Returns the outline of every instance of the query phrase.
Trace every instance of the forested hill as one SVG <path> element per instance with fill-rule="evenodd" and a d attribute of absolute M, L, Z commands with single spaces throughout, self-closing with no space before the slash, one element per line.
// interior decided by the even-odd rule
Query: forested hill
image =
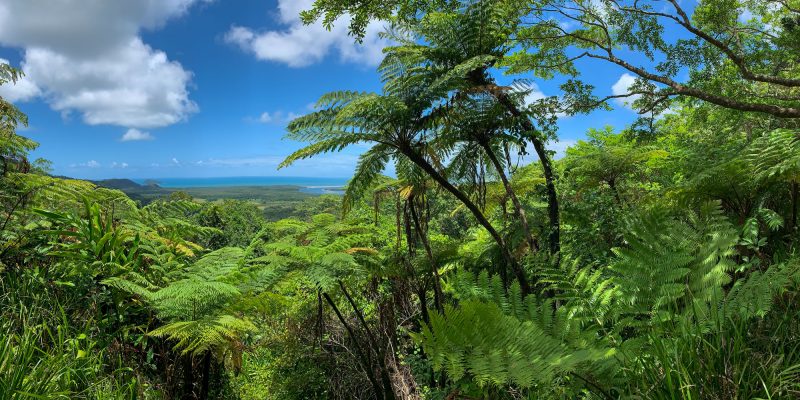
<path fill-rule="evenodd" d="M 124 179 L 95 183 L 52 177 L 47 162 L 29 161 L 37 143 L 24 136 L 27 117 L 15 105 L 0 97 L 0 399 L 377 399 L 381 400 L 650 399 L 790 399 L 800 397 L 800 8 L 798 0 L 700 0 L 690 9 L 681 1 L 543 0 L 410 1 L 318 0 L 301 17 L 306 23 L 346 24 L 356 40 L 381 21 L 393 22 L 379 68 L 383 87 L 375 93 L 344 90 L 323 95 L 311 111 L 288 122 L 285 136 L 300 145 L 279 167 L 355 147 L 361 152 L 344 196 L 314 196 L 287 189 L 268 201 L 253 201 L 253 187 L 208 192 L 135 186 Z M 556 160 L 552 149 L 560 119 L 607 110 L 625 97 L 641 117 L 627 126 L 595 126 Z M 625 69 L 635 81 L 622 93 L 600 98 L 583 73 L 595 63 Z M 563 82 L 560 96 L 534 97 L 530 77 Z M 21 71 L 0 62 L 0 86 L 20 81 Z"/>
<path fill-rule="evenodd" d="M 157 183 L 153 183 L 146 185 L 142 185 L 132 180 L 128 179 L 103 179 L 105 180 L 92 181 L 95 185 L 112 189 L 126 190 L 139 190 L 143 188 L 160 188 Z"/>
<path fill-rule="evenodd" d="M 235 200 L 252 203 L 252 205 L 260 209 L 267 220 L 276 220 L 293 215 L 293 211 L 298 207 L 302 207 L 303 202 L 313 202 L 316 194 L 302 191 L 300 186 L 288 185 L 248 186 L 193 187 L 185 188 L 168 188 L 160 187 L 156 182 L 141 184 L 129 179 L 107 179 L 90 182 L 100 187 L 120 190 L 133 200 L 145 205 L 157 200 L 162 200 L 172 198 L 188 197 L 200 201 L 218 202 L 224 200 Z"/>

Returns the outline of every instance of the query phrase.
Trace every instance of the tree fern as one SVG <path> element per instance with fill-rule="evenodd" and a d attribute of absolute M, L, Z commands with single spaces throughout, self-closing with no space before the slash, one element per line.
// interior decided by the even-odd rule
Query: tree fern
<path fill-rule="evenodd" d="M 740 234 L 723 216 L 716 205 L 710 204 L 697 213 L 689 213 L 681 218 L 656 210 L 631 220 L 625 248 L 615 249 L 616 257 L 610 266 L 581 266 L 580 261 L 564 257 L 560 265 L 550 266 L 545 262 L 534 263 L 546 297 L 522 296 L 517 284 L 505 291 L 498 277 L 490 277 L 485 271 L 478 275 L 463 271 L 449 276 L 446 287 L 459 302 L 458 307 L 447 307 L 443 315 L 436 314 L 416 337 L 437 368 L 445 370 L 455 379 L 468 375 L 480 384 L 504 385 L 509 383 L 525 387 L 552 380 L 554 376 L 569 374 L 580 376 L 589 390 L 608 391 L 627 364 L 647 356 L 652 340 L 677 334 L 676 328 L 708 332 L 727 318 L 746 319 L 769 312 L 774 297 L 790 284 L 797 271 L 796 265 L 773 265 L 763 272 L 755 271 L 726 290 L 732 281 L 733 259 Z"/>
<path fill-rule="evenodd" d="M 757 177 L 762 180 L 771 179 L 777 179 L 796 180 L 800 179 L 800 140 L 796 131 L 785 129 L 778 129 L 767 133 L 753 141 L 747 150 L 745 156 L 754 166 Z"/>
<path fill-rule="evenodd" d="M 431 315 L 431 321 L 416 338 L 430 356 L 435 368 L 445 370 L 452 379 L 458 380 L 468 374 L 480 384 L 504 385 L 510 383 L 523 387 L 552 382 L 555 376 L 574 371 L 578 365 L 613 356 L 612 350 L 570 350 L 562 341 L 549 335 L 532 322 L 524 321 L 508 315 L 496 304 L 473 301 L 465 301 L 458 308 L 446 307 L 444 316 L 436 314 Z"/>

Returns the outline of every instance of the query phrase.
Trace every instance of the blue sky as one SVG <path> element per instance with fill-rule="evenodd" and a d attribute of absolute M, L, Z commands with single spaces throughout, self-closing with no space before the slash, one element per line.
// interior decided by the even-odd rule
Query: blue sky
<path fill-rule="evenodd" d="M 282 139 L 287 121 L 306 112 L 320 95 L 337 89 L 380 91 L 380 83 L 374 68 L 386 43 L 376 36 L 382 25 L 373 24 L 363 45 L 356 45 L 346 34 L 346 25 L 340 24 L 330 33 L 318 26 L 301 26 L 296 12 L 307 7 L 312 0 L 213 0 L 143 0 L 120 3 L 103 0 L 3 0 L 0 4 L 0 58 L 24 69 L 28 76 L 14 87 L 0 87 L 0 94 L 18 105 L 30 117 L 30 127 L 19 132 L 41 143 L 34 156 L 52 160 L 55 174 L 84 178 L 141 178 L 244 176 L 305 176 L 350 177 L 361 146 L 321 157 L 278 171 L 277 163 L 302 144 Z M 615 102 L 615 110 L 561 119 L 558 143 L 550 143 L 550 148 L 560 150 L 582 137 L 588 128 L 609 125 L 621 128 L 636 118 L 635 112 Z M 633 82 L 621 69 L 594 60 L 580 63 L 585 79 L 596 86 L 598 95 L 607 95 Z M 542 95 L 558 95 L 558 80 L 551 82 L 536 81 Z"/>

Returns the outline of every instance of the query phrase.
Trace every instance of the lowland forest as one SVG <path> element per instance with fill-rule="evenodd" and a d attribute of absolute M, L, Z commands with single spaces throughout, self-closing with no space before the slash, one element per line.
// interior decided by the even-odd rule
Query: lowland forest
<path fill-rule="evenodd" d="M 289 188 L 266 197 L 232 189 L 226 194 L 124 187 L 54 176 L 48 162 L 30 156 L 38 144 L 25 136 L 28 117 L 9 99 L 0 99 L 0 399 L 500 399 L 800 399 L 800 263 L 798 217 L 800 190 L 800 0 L 317 0 L 301 14 L 302 22 L 346 27 L 353 42 L 361 40 L 375 20 L 386 24 L 380 92 L 338 91 L 323 95 L 309 112 L 290 121 L 284 136 L 304 146 L 286 157 L 281 167 L 360 145 L 359 161 L 342 195 L 309 195 Z M 555 153 L 559 120 L 613 107 L 626 100 L 640 115 L 628 126 L 596 126 L 562 154 Z M 592 65 L 613 65 L 636 78 L 625 93 L 604 96 L 582 78 Z M 561 94 L 530 99 L 534 79 L 561 81 Z M 12 85 L 24 77 L 21 69 L 0 62 L 0 85 Z"/>

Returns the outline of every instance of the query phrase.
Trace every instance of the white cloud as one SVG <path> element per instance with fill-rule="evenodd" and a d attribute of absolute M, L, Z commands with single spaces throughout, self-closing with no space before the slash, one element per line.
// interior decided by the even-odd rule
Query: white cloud
<path fill-rule="evenodd" d="M 315 0 L 278 0 L 278 22 L 286 27 L 282 30 L 258 32 L 248 27 L 232 26 L 224 38 L 227 42 L 237 45 L 245 51 L 254 54 L 259 60 L 278 62 L 293 67 L 305 67 L 320 61 L 332 52 L 337 53 L 342 61 L 373 66 L 378 64 L 383 58 L 382 50 L 390 43 L 378 35 L 384 28 L 383 23 L 376 21 L 369 24 L 366 29 L 366 36 L 361 44 L 357 44 L 352 37 L 348 35 L 348 16 L 344 16 L 335 22 L 330 32 L 318 21 L 311 25 L 304 25 L 300 19 L 299 14 L 302 10 L 310 9 Z"/>
<path fill-rule="evenodd" d="M 566 153 L 566 149 L 577 144 L 577 140 L 567 139 L 559 140 L 556 142 L 549 145 L 548 148 L 550 150 L 555 151 L 554 159 L 560 159 L 564 157 Z"/>
<path fill-rule="evenodd" d="M 299 113 L 290 112 L 286 113 L 282 111 L 276 111 L 272 112 L 264 112 L 257 118 L 253 119 L 248 117 L 246 120 L 254 120 L 260 123 L 268 124 L 272 123 L 277 124 L 287 124 L 293 120 L 304 115 Z"/>
<path fill-rule="evenodd" d="M 0 86 L 0 96 L 11 102 L 18 102 L 30 100 L 40 95 L 41 89 L 27 77 L 23 76 L 14 83 L 9 82 L 4 85 Z M 0 64 L 10 64 L 8 60 L 0 58 Z"/>
<path fill-rule="evenodd" d="M 112 168 L 120 168 L 124 169 L 128 167 L 129 165 L 128 163 L 124 162 L 119 163 L 115 162 L 112 162 L 111 167 Z"/>
<path fill-rule="evenodd" d="M 28 86 L 20 98 L 28 99 L 38 95 L 42 96 L 54 110 L 67 114 L 72 111 L 78 112 L 87 124 L 108 124 L 136 128 L 147 128 L 167 126 L 185 119 L 198 108 L 190 99 L 187 87 L 192 75 L 175 61 L 170 61 L 164 52 L 153 49 L 142 41 L 138 33 L 143 29 L 152 29 L 162 26 L 169 18 L 181 15 L 197 0 L 151 0 L 116 2 L 101 0 L 5 0 L 0 6 L 0 45 L 24 48 L 23 70 L 33 86 Z"/>
<path fill-rule="evenodd" d="M 168 19 L 185 13 L 196 0 L 149 0 L 118 2 L 103 0 L 4 0 L 0 7 L 0 41 L 6 45 L 17 46 L 48 48 L 59 51 L 67 55 L 86 58 L 105 54 L 111 50 L 127 43 L 129 39 L 137 35 L 141 28 L 152 29 L 162 26 Z"/>
<path fill-rule="evenodd" d="M 567 148 L 573 146 L 577 143 L 577 140 L 571 139 L 563 139 L 552 142 L 550 142 L 545 145 L 546 149 L 555 153 L 552 158 L 555 160 L 561 159 L 565 156 Z M 529 146 L 527 155 L 520 158 L 521 164 L 527 164 L 532 162 L 536 162 L 540 159 L 531 146 Z"/>
<path fill-rule="evenodd" d="M 326 155 L 320 155 L 310 159 L 299 160 L 280 172 L 288 175 L 305 174 L 325 176 L 342 176 L 351 175 L 357 164 L 358 158 L 355 154 L 337 153 Z M 213 158 L 205 160 L 195 161 L 193 164 L 199 167 L 203 167 L 248 168 L 257 168 L 262 171 L 269 172 L 275 172 L 286 156 L 272 155 L 232 158 Z"/>
<path fill-rule="evenodd" d="M 72 168 L 98 168 L 102 165 L 100 163 L 94 160 L 90 160 L 90 161 L 84 163 L 72 164 L 69 166 Z"/>
<path fill-rule="evenodd" d="M 518 89 L 521 92 L 527 92 L 523 100 L 525 106 L 531 106 L 540 100 L 546 99 L 553 96 L 546 95 L 539 87 L 535 82 L 531 82 L 526 84 Z M 559 118 L 567 118 L 569 117 L 566 113 L 562 112 L 557 112 L 556 115 Z"/>
<path fill-rule="evenodd" d="M 636 81 L 636 77 L 628 73 L 623 73 L 617 81 L 617 82 L 612 85 L 612 94 L 616 96 L 623 95 L 627 94 L 631 86 L 633 86 Z M 630 108 L 630 104 L 631 104 L 642 96 L 638 95 L 633 95 L 627 97 L 615 99 L 618 104 L 619 104 Z"/>
<path fill-rule="evenodd" d="M 273 121 L 273 117 L 271 116 L 269 112 L 263 112 L 258 119 L 260 123 L 269 123 Z"/>
<path fill-rule="evenodd" d="M 235 167 L 246 166 L 271 166 L 276 168 L 283 160 L 283 157 L 277 156 L 262 156 L 258 157 L 231 158 L 223 159 L 210 159 L 206 161 L 197 162 L 205 165 Z"/>
<path fill-rule="evenodd" d="M 530 87 L 528 88 L 529 92 L 525 95 L 524 101 L 526 105 L 530 105 L 534 103 L 539 100 L 544 99 L 547 97 L 540 89 L 536 83 L 530 83 Z"/>
<path fill-rule="evenodd" d="M 171 160 L 171 162 L 175 165 L 180 166 L 181 164 L 179 160 L 177 158 L 173 157 Z"/>
<path fill-rule="evenodd" d="M 123 135 L 120 140 L 124 142 L 127 141 L 140 141 L 151 140 L 156 139 L 148 132 L 144 132 L 134 128 L 130 128 Z"/>

